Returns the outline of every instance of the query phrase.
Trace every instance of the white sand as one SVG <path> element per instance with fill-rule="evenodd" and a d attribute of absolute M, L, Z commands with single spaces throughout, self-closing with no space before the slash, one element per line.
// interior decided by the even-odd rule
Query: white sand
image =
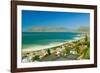
<path fill-rule="evenodd" d="M 35 46 L 28 48 L 22 49 L 23 52 L 28 51 L 26 52 L 31 51 L 35 51 L 45 49 L 51 48 L 57 46 L 58 46 L 62 45 L 67 42 L 64 42 L 64 43 L 60 43 L 56 44 L 58 43 L 55 44 L 55 43 L 47 45 L 40 46 L 36 46 L 35 48 Z"/>

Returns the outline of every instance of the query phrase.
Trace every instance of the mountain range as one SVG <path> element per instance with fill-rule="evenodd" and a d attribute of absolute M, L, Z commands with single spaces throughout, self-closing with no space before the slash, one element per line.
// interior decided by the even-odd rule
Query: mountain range
<path fill-rule="evenodd" d="M 71 29 L 64 27 L 31 27 L 26 30 L 26 32 L 89 32 L 90 30 L 89 26 L 80 26 L 80 27 L 76 29 L 72 29 L 70 28 Z"/>

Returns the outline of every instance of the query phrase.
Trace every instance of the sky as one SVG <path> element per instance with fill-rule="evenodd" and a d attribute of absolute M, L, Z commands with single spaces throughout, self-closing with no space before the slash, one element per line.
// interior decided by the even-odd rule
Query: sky
<path fill-rule="evenodd" d="M 54 27 L 52 28 L 57 27 L 62 27 L 72 29 L 76 29 L 80 27 L 81 26 L 89 26 L 90 22 L 90 14 L 88 13 L 82 13 L 68 12 L 58 12 L 44 11 L 36 11 L 32 10 L 34 11 L 30 10 L 22 10 L 22 30 L 24 31 L 28 29 L 30 27 Z"/>

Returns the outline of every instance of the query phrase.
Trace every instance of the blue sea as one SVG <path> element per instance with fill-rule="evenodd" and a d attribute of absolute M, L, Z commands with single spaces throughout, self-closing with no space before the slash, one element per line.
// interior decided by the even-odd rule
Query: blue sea
<path fill-rule="evenodd" d="M 22 32 L 22 49 L 23 49 L 36 46 L 44 46 L 55 43 L 61 43 L 65 42 L 69 40 L 73 40 L 78 37 L 81 37 L 79 36 L 83 33 L 68 32 Z"/>

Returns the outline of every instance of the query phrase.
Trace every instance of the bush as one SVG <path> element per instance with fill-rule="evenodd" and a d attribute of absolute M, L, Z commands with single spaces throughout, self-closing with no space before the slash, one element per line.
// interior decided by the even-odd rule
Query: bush
<path fill-rule="evenodd" d="M 90 48 L 86 48 L 84 51 L 84 57 L 85 59 L 89 59 L 90 57 Z"/>
<path fill-rule="evenodd" d="M 40 59 L 39 55 L 35 55 L 37 56 L 33 57 L 33 60 L 39 61 Z"/>

